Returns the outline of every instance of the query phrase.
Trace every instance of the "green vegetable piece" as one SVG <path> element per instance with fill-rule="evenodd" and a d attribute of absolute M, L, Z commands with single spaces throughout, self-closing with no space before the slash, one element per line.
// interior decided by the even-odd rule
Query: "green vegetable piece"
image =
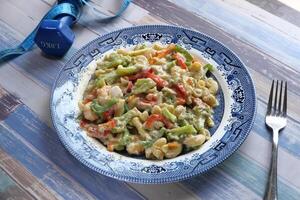
<path fill-rule="evenodd" d="M 103 67 L 101 68 L 113 68 L 117 67 L 117 66 L 122 64 L 123 62 L 123 60 L 121 59 L 116 59 L 114 60 L 109 62 L 105 62 L 99 66 Z"/>
<path fill-rule="evenodd" d="M 205 73 L 208 71 L 212 72 L 214 69 L 214 67 L 210 64 L 206 64 L 203 68 L 205 69 Z"/>
<path fill-rule="evenodd" d="M 105 105 L 101 105 L 95 100 L 94 99 L 91 105 L 91 110 L 99 116 L 101 117 L 104 112 L 108 110 L 119 101 L 117 100 L 113 98 L 114 99 L 110 99 Z"/>
<path fill-rule="evenodd" d="M 135 94 L 145 93 L 146 92 L 156 86 L 156 84 L 152 79 L 148 78 L 144 78 L 142 79 L 138 79 L 134 85 L 132 89 L 132 93 Z"/>
<path fill-rule="evenodd" d="M 129 132 L 127 128 L 125 128 L 125 130 L 120 140 L 120 144 L 125 146 L 128 145 L 131 141 L 131 137 Z"/>
<path fill-rule="evenodd" d="M 176 65 L 176 61 L 174 60 L 170 62 L 169 61 L 166 65 L 168 71 L 169 70 L 175 66 Z"/>
<path fill-rule="evenodd" d="M 177 117 L 170 112 L 165 106 L 162 110 L 162 112 L 163 116 L 170 120 L 170 121 L 175 122 L 176 122 L 177 118 Z"/>
<path fill-rule="evenodd" d="M 131 61 L 131 57 L 130 56 L 126 56 L 119 54 L 115 53 L 111 53 L 110 55 L 105 58 L 103 62 L 99 63 L 98 66 L 104 68 L 114 68 L 120 65 L 127 66 L 129 65 Z"/>
<path fill-rule="evenodd" d="M 116 71 L 116 74 L 120 76 L 122 76 L 131 75 L 137 73 L 140 69 L 144 68 L 142 66 L 138 65 L 130 66 L 125 68 L 121 65 L 119 65 Z"/>
<path fill-rule="evenodd" d="M 134 108 L 130 110 L 121 116 L 119 117 L 117 117 L 113 118 L 116 120 L 116 128 L 115 126 L 112 130 L 113 133 L 119 133 L 124 132 L 124 131 L 126 128 L 126 126 L 131 119 L 135 117 L 138 117 L 140 113 L 140 112 L 135 106 Z"/>
<path fill-rule="evenodd" d="M 185 126 L 189 124 L 187 120 L 183 119 L 178 119 L 177 122 L 179 126 Z"/>
<path fill-rule="evenodd" d="M 196 134 L 197 132 L 197 131 L 194 127 L 193 125 L 186 125 L 186 126 L 175 128 L 174 128 L 168 131 L 171 133 L 175 135 L 183 135 Z"/>
<path fill-rule="evenodd" d="M 107 84 L 113 84 L 115 80 L 119 77 L 116 73 L 116 71 L 111 71 L 111 72 L 104 74 L 98 77 L 98 81 L 99 79 L 103 79 Z"/>
<path fill-rule="evenodd" d="M 156 140 L 157 139 L 148 139 L 150 140 L 141 141 L 141 143 L 144 147 L 146 149 L 151 147 Z"/>
<path fill-rule="evenodd" d="M 121 144 L 118 144 L 114 145 L 114 150 L 119 151 L 121 151 L 125 149 L 125 146 Z"/>
<path fill-rule="evenodd" d="M 96 81 L 96 87 L 101 88 L 106 85 L 105 80 L 101 78 L 99 80 L 99 77 Z"/>
<path fill-rule="evenodd" d="M 130 109 L 127 103 L 124 103 L 124 112 L 128 112 Z"/>
<path fill-rule="evenodd" d="M 180 139 L 181 138 L 177 135 L 175 135 L 171 133 L 167 133 L 166 136 L 168 141 L 179 141 Z"/>
<path fill-rule="evenodd" d="M 175 51 L 182 54 L 185 58 L 186 59 L 185 63 L 189 66 L 190 66 L 193 59 L 192 55 L 186 50 L 180 46 L 179 45 L 175 45 Z"/>
<path fill-rule="evenodd" d="M 130 57 L 131 56 L 135 56 L 142 55 L 149 51 L 150 49 L 149 48 L 146 48 L 142 49 L 136 50 L 129 52 Z"/>

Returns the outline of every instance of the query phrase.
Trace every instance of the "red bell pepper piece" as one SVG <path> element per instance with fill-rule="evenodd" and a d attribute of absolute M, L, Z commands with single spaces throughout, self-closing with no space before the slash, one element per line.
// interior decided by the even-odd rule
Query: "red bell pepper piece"
<path fill-rule="evenodd" d="M 112 128 L 116 127 L 116 121 L 117 120 L 113 119 L 109 121 L 105 123 L 105 124 L 108 129 L 112 129 Z"/>
<path fill-rule="evenodd" d="M 101 127 L 101 130 L 104 130 L 100 132 L 98 131 L 98 132 L 97 136 L 94 137 L 99 138 L 101 138 L 99 139 L 107 137 L 110 133 L 111 135 L 111 131 L 116 125 L 116 121 L 113 119 L 112 119 L 107 122 L 99 125 L 97 125 Z M 99 128 L 98 126 L 98 130 L 99 130 Z"/>
<path fill-rule="evenodd" d="M 178 65 L 183 69 L 187 69 L 187 66 L 185 62 L 184 58 L 177 53 L 176 54 L 175 52 L 174 57 L 176 60 Z"/>
<path fill-rule="evenodd" d="M 107 121 L 113 118 L 114 112 L 114 108 L 113 107 L 108 110 L 104 112 L 103 113 L 103 117 L 104 121 Z"/>
<path fill-rule="evenodd" d="M 154 95 L 150 93 L 151 94 L 148 94 L 145 98 L 141 98 L 140 100 L 145 103 L 149 103 L 153 105 L 155 105 L 156 104 L 158 99 L 157 100 L 157 96 Z"/>
<path fill-rule="evenodd" d="M 163 122 L 164 124 L 167 128 L 170 128 L 174 125 L 171 122 L 162 115 L 158 114 L 151 114 L 146 121 L 145 126 L 145 127 L 149 129 L 152 128 L 154 122 L 159 121 Z"/>
<path fill-rule="evenodd" d="M 157 75 L 156 76 L 153 72 L 151 73 L 152 72 L 147 72 L 146 75 L 147 78 L 151 78 L 155 83 L 156 81 L 156 83 L 158 87 L 158 88 L 162 88 L 167 85 L 167 81 L 166 81 Z"/>
<path fill-rule="evenodd" d="M 128 80 L 131 81 L 136 81 L 136 80 L 141 78 L 145 78 L 147 73 L 152 73 L 154 72 L 152 68 L 151 68 L 149 69 L 148 69 L 141 71 L 136 74 L 128 76 Z"/>
<path fill-rule="evenodd" d="M 83 119 L 81 120 L 80 121 L 80 127 L 83 128 L 84 128 L 87 123 L 88 125 L 88 121 L 84 119 Z"/>
<path fill-rule="evenodd" d="M 176 92 L 178 97 L 186 99 L 187 95 L 187 93 L 183 85 L 181 84 L 174 84 L 173 87 L 174 88 Z"/>

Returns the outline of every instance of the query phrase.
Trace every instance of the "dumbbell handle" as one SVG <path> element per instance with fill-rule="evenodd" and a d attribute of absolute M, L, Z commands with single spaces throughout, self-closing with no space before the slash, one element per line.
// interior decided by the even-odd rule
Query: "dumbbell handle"
<path fill-rule="evenodd" d="M 70 27 L 71 27 L 74 21 L 74 20 L 73 16 L 67 15 L 63 15 L 61 16 L 57 16 L 59 17 L 55 18 L 55 20 L 59 20 L 61 23 Z"/>

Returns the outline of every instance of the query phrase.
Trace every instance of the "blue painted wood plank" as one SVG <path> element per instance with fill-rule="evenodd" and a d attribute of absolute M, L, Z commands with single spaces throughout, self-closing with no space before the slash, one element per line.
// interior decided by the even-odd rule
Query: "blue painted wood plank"
<path fill-rule="evenodd" d="M 30 75 L 34 77 L 42 83 L 46 85 L 51 87 L 53 81 L 62 67 L 65 62 L 78 50 L 72 47 L 71 47 L 67 54 L 61 58 L 56 58 L 46 57 L 41 54 L 41 50 L 36 47 L 34 49 L 12 60 L 11 59 L 11 63 L 25 71 Z M 10 26 L 0 19 L 0 50 L 18 45 L 22 41 L 23 37 L 19 35 L 17 38 L 18 34 L 14 28 Z M 4 31 L 1 30 L 6 30 Z"/>
<path fill-rule="evenodd" d="M 246 193 L 244 193 L 241 189 L 240 193 L 232 193 L 229 187 L 235 187 L 240 184 L 251 190 L 255 193 L 260 196 L 258 199 L 262 199 L 267 181 L 267 177 L 268 171 L 255 163 L 244 156 L 237 152 L 231 156 L 228 160 L 224 161 L 220 166 L 204 175 L 184 181 L 183 184 L 194 192 L 200 196 L 206 195 L 204 199 L 254 199 Z M 298 200 L 300 196 L 300 188 L 296 188 L 286 183 L 283 179 L 279 177 L 278 183 L 278 187 L 279 199 L 290 200 Z M 225 173 L 234 178 L 238 183 L 233 184 L 227 180 L 222 178 L 222 174 L 221 172 Z M 222 191 L 223 191 L 222 195 L 217 194 Z"/>
<path fill-rule="evenodd" d="M 40 73 L 34 71 L 36 71 L 37 70 L 33 70 L 31 71 L 31 67 L 28 67 L 33 64 L 29 62 L 28 63 L 24 63 L 26 64 L 24 68 L 22 64 L 23 63 L 22 60 L 18 63 L 16 64 L 20 65 L 29 75 L 32 71 L 35 75 L 33 76 L 38 80 L 44 83 L 45 85 L 49 86 L 51 85 L 51 81 L 49 81 L 52 77 L 52 80 L 54 76 L 44 77 L 41 78 L 43 79 L 39 79 L 41 75 Z M 259 193 L 261 193 L 254 186 L 254 188 L 252 187 L 251 189 L 256 192 Z M 270 134 L 264 134 L 268 132 L 264 132 L 263 135 L 267 140 L 269 135 Z M 50 66 L 45 60 L 45 63 L 41 62 L 38 64 L 41 65 L 46 63 L 47 67 L 50 67 Z M 255 131 L 259 133 L 261 132 L 256 130 L 258 130 L 262 127 L 261 126 L 257 126 Z M 297 151 L 296 146 L 295 146 L 289 151 Z M 223 173 L 218 173 L 218 170 L 215 177 L 217 177 Z M 33 56 L 29 56 L 30 59 L 35 60 L 33 59 L 37 59 Z M 201 180 L 204 182 L 205 182 L 205 178 L 201 179 L 199 180 Z M 200 187 L 195 187 L 196 192 L 199 188 Z M 47 69 L 41 73 L 46 73 L 48 72 L 44 72 L 48 70 L 48 68 Z M 288 148 L 289 146 L 287 142 L 286 144 L 287 147 L 284 148 Z M 228 197 L 226 193 L 226 190 L 224 196 Z M 50 73 L 55 74 L 52 70 Z M 39 56 L 37 52 L 35 56 Z M 199 182 L 196 184 L 200 184 L 203 182 Z M 240 164 L 236 162 L 235 164 L 238 164 L 236 165 Z M 250 183 L 246 183 L 245 185 L 249 184 Z M 24 58 L 25 60 L 29 58 L 25 58 Z M 205 197 L 209 197 L 209 196 L 205 196 Z M 191 188 L 193 187 L 191 186 L 190 186 Z M 212 196 L 210 196 L 210 197 L 214 197 Z M 52 62 L 55 63 L 57 62 Z M 30 70 L 27 69 L 29 68 Z M 202 191 L 204 190 L 199 190 Z M 284 145 L 283 143 L 282 145 Z M 210 179 L 212 179 L 211 177 Z M 240 179 L 239 181 L 241 181 Z M 215 182 L 217 182 L 216 180 Z M 209 188 L 208 186 L 207 188 Z M 211 192 L 210 190 L 209 192 Z"/>
<path fill-rule="evenodd" d="M 249 159 L 236 153 L 232 155 L 229 159 L 222 163 L 220 167 L 223 171 L 232 176 L 235 176 L 237 180 L 241 183 L 245 185 L 250 189 L 263 197 L 267 180 L 268 171 Z M 278 177 L 278 191 L 279 199 L 290 200 L 299 200 L 300 194 L 300 188 L 293 187 L 288 183 L 284 181 L 282 177 Z"/>
<path fill-rule="evenodd" d="M 28 193 L 23 190 L 23 188 L 19 187 L 19 185 L 12 180 L 4 171 L 0 169 L 0 199 L 3 200 L 34 200 L 35 198 Z"/>
<path fill-rule="evenodd" d="M 9 187 L 14 186 L 17 184 L 8 176 L 7 175 L 0 167 L 0 195 L 2 191 L 3 192 Z"/>
<path fill-rule="evenodd" d="M 299 41 L 286 33 L 285 34 L 279 30 L 280 26 L 278 23 L 276 28 L 271 26 L 249 13 L 245 14 L 243 10 L 235 10 L 230 7 L 225 5 L 221 2 L 205 0 L 169 0 L 179 6 L 184 8 L 193 13 L 206 19 L 207 19 L 217 25 L 223 30 L 239 37 L 248 42 L 253 44 L 259 48 L 280 60 L 283 58 L 285 58 L 284 62 L 295 69 L 299 70 L 299 66 L 300 58 L 299 60 L 300 50 L 300 41 Z"/>
<path fill-rule="evenodd" d="M 107 193 L 113 193 L 114 188 L 118 187 L 121 195 L 127 196 L 128 193 L 120 186 L 121 182 L 100 175 L 90 170 L 81 164 L 67 152 L 59 141 L 57 134 L 44 123 L 39 120 L 35 114 L 24 105 L 17 107 L 15 112 L 8 116 L 4 121 L 5 125 L 14 131 L 23 138 L 41 153 L 58 166 L 71 176 L 94 195 L 104 193 L 103 195 L 107 195 Z M 244 186 L 236 184 L 233 180 L 220 174 L 219 179 L 236 186 L 226 190 L 220 191 L 219 194 L 226 195 L 235 198 L 239 191 L 245 191 L 251 198 L 255 198 L 258 196 L 254 193 L 250 194 Z M 211 196 L 210 192 L 207 190 L 200 196 L 207 197 Z M 223 185 L 219 181 L 215 187 L 219 188 Z M 208 180 L 208 185 L 212 185 L 214 180 Z M 104 182 L 108 184 L 103 186 Z M 33 172 L 40 169 L 35 169 Z M 17 126 L 14 124 L 20 124 Z M 15 140 L 12 137 L 11 140 Z M 131 197 L 129 198 L 133 199 L 135 198 Z"/>
<path fill-rule="evenodd" d="M 10 94 L 0 86 L 0 121 L 4 119 L 20 104 L 21 104 L 20 100 L 16 97 L 15 96 Z"/>
<path fill-rule="evenodd" d="M 182 182 L 183 185 L 191 190 L 196 194 L 202 199 L 225 200 L 223 199 L 238 200 L 242 199 L 245 200 L 256 200 L 261 199 L 261 196 L 251 191 L 248 187 L 247 189 L 247 184 L 242 184 L 231 177 L 225 174 L 220 167 L 217 167 L 204 174 L 196 177 Z"/>
<path fill-rule="evenodd" d="M 122 197 L 130 199 L 141 199 L 142 197 L 137 193 L 128 188 L 128 186 L 122 182 L 100 175 L 84 166 L 72 156 L 67 151 L 60 142 L 56 133 L 45 124 L 38 119 L 25 105 L 22 105 L 17 108 L 14 113 L 8 116 L 4 121 L 9 127 L 23 138 L 48 159 L 68 174 L 88 191 L 98 198 L 105 199 L 118 199 Z M 43 170 L 41 173 L 41 169 L 37 167 L 30 171 L 37 176 L 42 176 Z M 27 159 L 22 160 L 29 155 L 21 156 L 16 155 L 26 167 L 31 163 L 27 163 Z M 36 155 L 32 160 L 42 162 Z M 17 154 L 22 152 L 12 152 L 9 154 Z M 118 188 L 118 193 L 115 193 L 115 188 Z M 50 187 L 55 187 L 51 182 L 48 183 L 52 186 Z M 61 189 L 57 187 L 55 191 Z M 43 165 L 48 165 L 50 164 L 43 163 Z M 13 141 L 10 137 L 9 139 Z"/>
<path fill-rule="evenodd" d="M 93 194 L 99 189 L 95 185 L 95 178 L 97 177 L 99 184 L 104 181 L 114 183 L 114 180 L 98 175 L 95 173 L 90 171 L 69 155 L 59 142 L 56 133 L 53 131 L 42 122 L 25 106 L 21 106 L 16 109 L 16 111 L 6 118 L 5 122 L 8 126 L 19 134 L 28 142 L 36 148 L 40 152 L 48 157 L 52 162 L 56 164 L 83 185 L 89 188 Z M 246 177 L 249 169 L 243 165 L 239 165 L 240 160 L 244 161 L 245 160 L 240 153 L 236 154 L 238 159 L 229 160 L 225 163 L 234 163 L 238 168 L 234 170 Z M 266 177 L 266 170 L 261 167 L 259 167 L 252 161 L 246 165 L 247 166 L 253 168 L 252 173 L 255 175 L 256 170 L 261 173 Z M 227 164 L 219 168 L 229 174 L 236 180 L 240 182 L 240 178 L 238 174 L 231 171 Z M 280 182 L 285 190 L 288 189 L 293 196 L 300 194 L 295 190 L 284 185 L 284 183 Z M 265 180 L 260 174 L 255 181 L 260 182 L 261 186 L 265 184 Z M 248 182 L 246 179 L 243 185 L 252 189 L 249 185 L 253 184 L 251 178 Z M 260 194 L 255 187 L 253 191 L 258 194 Z M 219 176 L 219 178 L 228 181 L 225 177 Z M 219 188 L 222 181 L 216 184 Z M 187 184 L 188 188 L 195 184 Z M 237 193 L 230 193 L 233 195 L 237 195 Z M 83 176 L 85 180 L 80 180 Z M 14 126 L 15 124 L 19 124 L 19 126 Z M 212 180 L 208 185 L 214 182 Z M 191 180 L 197 180 L 197 178 Z M 211 195 L 208 192 L 207 195 Z M 89 171 L 89 173 L 85 172 Z"/>
<path fill-rule="evenodd" d="M 59 173 L 54 165 L 42 159 L 34 152 L 17 138 L 14 137 L 14 133 L 4 127 L 0 123 L 0 131 L 1 135 L 0 140 L 1 149 L 2 149 L 8 154 L 12 157 L 17 160 L 25 167 L 38 179 L 58 194 L 65 199 L 78 199 L 82 198 L 89 199 L 85 194 L 78 191 L 78 187 L 72 182 L 64 176 L 61 175 L 61 171 Z"/>
<path fill-rule="evenodd" d="M 294 156 L 300 158 L 300 153 L 299 149 L 300 143 L 300 132 L 299 134 L 300 127 L 300 123 L 297 119 L 289 118 L 288 121 L 288 126 L 284 129 L 282 130 L 280 135 L 279 138 L 279 146 L 287 151 Z M 265 114 L 267 106 L 266 103 L 261 100 L 259 100 L 257 106 L 257 112 L 254 125 L 253 126 L 253 130 L 258 134 L 267 140 L 272 141 L 271 136 L 272 136 L 270 130 L 269 131 L 265 125 Z"/>
<path fill-rule="evenodd" d="M 296 25 L 299 27 L 300 27 L 300 19 L 299 21 L 300 16 L 300 12 L 293 8 L 283 3 L 284 1 L 280 0 L 283 2 L 278 1 L 260 0 L 247 0 L 247 1 L 252 3 L 265 10 L 271 13 Z M 293 1 L 288 1 L 291 2 L 293 5 Z"/>

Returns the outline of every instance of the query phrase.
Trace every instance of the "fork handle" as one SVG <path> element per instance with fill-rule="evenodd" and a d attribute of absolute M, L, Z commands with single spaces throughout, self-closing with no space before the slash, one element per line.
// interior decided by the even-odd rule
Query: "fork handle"
<path fill-rule="evenodd" d="M 278 148 L 278 141 L 279 131 L 275 129 L 273 129 L 273 137 L 272 148 L 271 163 L 268 180 L 268 183 L 264 198 L 264 200 L 277 200 L 277 166 Z"/>

